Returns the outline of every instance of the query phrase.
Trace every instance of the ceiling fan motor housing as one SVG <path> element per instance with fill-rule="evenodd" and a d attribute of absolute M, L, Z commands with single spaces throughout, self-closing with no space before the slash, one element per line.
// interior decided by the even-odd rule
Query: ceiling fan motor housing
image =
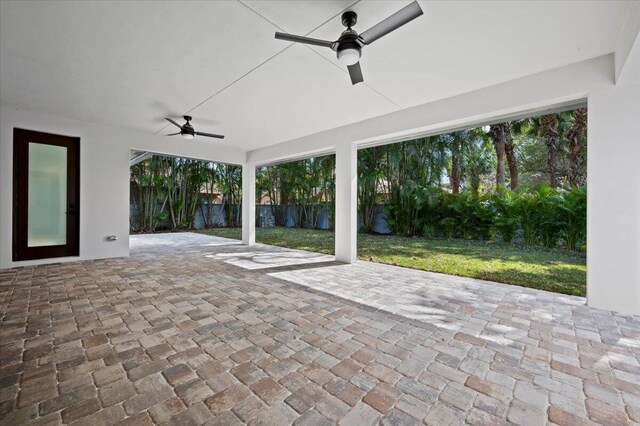
<path fill-rule="evenodd" d="M 181 133 L 184 134 L 189 134 L 194 136 L 195 135 L 195 131 L 193 127 L 190 123 L 193 117 L 186 115 L 182 117 L 185 119 L 186 123 L 182 126 Z"/>
<path fill-rule="evenodd" d="M 345 27 L 350 28 L 356 25 L 357 21 L 357 16 L 356 12 L 351 11 L 347 11 L 342 14 L 342 23 Z"/>

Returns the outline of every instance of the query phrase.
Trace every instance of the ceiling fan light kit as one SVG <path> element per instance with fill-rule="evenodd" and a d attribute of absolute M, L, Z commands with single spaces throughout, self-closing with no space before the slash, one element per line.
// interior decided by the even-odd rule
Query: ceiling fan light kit
<path fill-rule="evenodd" d="M 361 55 L 361 49 L 353 47 L 348 47 L 338 51 L 337 53 L 337 57 L 340 62 L 345 65 L 348 66 L 356 64 L 359 60 Z"/>

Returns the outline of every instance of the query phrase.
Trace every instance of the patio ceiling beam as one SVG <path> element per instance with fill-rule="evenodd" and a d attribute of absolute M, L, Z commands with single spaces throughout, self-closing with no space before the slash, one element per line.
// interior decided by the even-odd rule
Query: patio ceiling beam
<path fill-rule="evenodd" d="M 624 26 L 617 41 L 614 55 L 615 57 L 615 77 L 616 83 L 624 82 L 629 79 L 631 75 L 640 75 L 640 2 L 631 2 Z"/>
<path fill-rule="evenodd" d="M 135 154 L 130 160 L 130 166 L 133 166 L 149 158 L 154 154 L 150 152 L 135 152 Z"/>

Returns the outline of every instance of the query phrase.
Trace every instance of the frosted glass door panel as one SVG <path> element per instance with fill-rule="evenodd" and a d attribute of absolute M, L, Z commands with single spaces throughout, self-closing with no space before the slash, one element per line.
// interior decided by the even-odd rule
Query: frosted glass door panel
<path fill-rule="evenodd" d="M 67 244 L 67 220 L 66 216 L 67 196 L 67 147 L 30 142 L 28 152 L 28 247 L 63 245 Z"/>

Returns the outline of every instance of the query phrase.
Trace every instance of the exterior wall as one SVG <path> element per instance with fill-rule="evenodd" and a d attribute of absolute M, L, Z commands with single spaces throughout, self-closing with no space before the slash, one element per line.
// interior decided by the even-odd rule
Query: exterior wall
<path fill-rule="evenodd" d="M 636 84 L 625 84 L 592 92 L 589 96 L 588 158 L 587 265 L 587 296 L 590 306 L 626 313 L 640 314 L 640 81 Z"/>
<path fill-rule="evenodd" d="M 243 163 L 246 155 L 244 151 L 221 146 L 208 141 L 200 143 L 194 141 L 188 142 L 180 138 L 169 138 L 113 127 L 105 126 L 10 108 L 1 107 L 0 115 L 0 268 L 5 268 L 24 265 L 110 257 L 127 256 L 129 252 L 129 169 L 130 149 L 134 149 L 237 164 Z M 61 258 L 19 262 L 12 262 L 12 227 L 13 127 L 52 133 L 80 137 L 81 168 L 80 173 L 80 257 Z M 108 235 L 117 235 L 118 241 L 106 241 Z"/>

